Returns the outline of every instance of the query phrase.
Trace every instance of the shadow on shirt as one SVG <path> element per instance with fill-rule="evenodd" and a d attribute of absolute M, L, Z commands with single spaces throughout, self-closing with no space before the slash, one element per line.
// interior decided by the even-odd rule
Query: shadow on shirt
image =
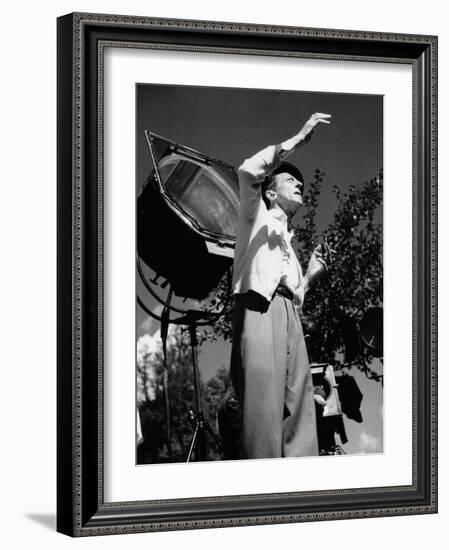
<path fill-rule="evenodd" d="M 273 229 L 269 233 L 269 228 L 267 224 L 264 224 L 251 239 L 249 237 L 245 243 L 239 246 L 240 258 L 238 259 L 242 262 L 240 267 L 241 277 L 241 286 L 246 289 L 249 285 L 248 278 L 254 270 L 248 268 L 253 262 L 258 252 L 266 243 L 270 252 L 278 248 L 284 252 L 287 251 L 287 246 L 283 234 Z"/>

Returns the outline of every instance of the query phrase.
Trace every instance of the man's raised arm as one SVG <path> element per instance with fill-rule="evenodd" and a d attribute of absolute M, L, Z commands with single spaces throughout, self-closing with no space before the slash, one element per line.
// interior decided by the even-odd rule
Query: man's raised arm
<path fill-rule="evenodd" d="M 316 127 L 319 123 L 330 124 L 331 115 L 323 113 L 314 113 L 308 120 L 297 134 L 277 145 L 270 145 L 244 161 L 238 169 L 240 192 L 241 209 L 248 216 L 254 214 L 259 203 L 261 196 L 260 185 L 268 175 L 276 169 L 280 162 L 288 156 L 301 145 L 308 142 L 311 138 Z"/>

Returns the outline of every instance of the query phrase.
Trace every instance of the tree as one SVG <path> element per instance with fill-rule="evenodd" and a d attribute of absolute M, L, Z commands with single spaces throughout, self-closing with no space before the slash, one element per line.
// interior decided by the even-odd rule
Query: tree
<path fill-rule="evenodd" d="M 351 185 L 347 193 L 343 193 L 338 186 L 334 186 L 336 205 L 333 218 L 327 228 L 320 232 L 317 229 L 315 219 L 324 173 L 318 170 L 305 198 L 304 224 L 295 228 L 299 257 L 308 258 L 316 245 L 321 242 L 327 242 L 334 251 L 329 272 L 308 293 L 304 308 L 305 320 L 311 319 L 317 332 L 316 337 L 308 340 L 308 353 L 312 360 L 330 362 L 337 368 L 345 368 L 357 367 L 369 377 L 378 380 L 382 379 L 372 368 L 372 353 L 365 346 L 357 346 L 356 335 L 353 335 L 353 349 L 348 349 L 349 342 L 345 333 L 349 323 L 359 323 L 366 311 L 373 307 L 381 307 L 383 302 L 382 225 L 380 221 L 379 208 L 382 204 L 383 172 L 359 188 Z"/>

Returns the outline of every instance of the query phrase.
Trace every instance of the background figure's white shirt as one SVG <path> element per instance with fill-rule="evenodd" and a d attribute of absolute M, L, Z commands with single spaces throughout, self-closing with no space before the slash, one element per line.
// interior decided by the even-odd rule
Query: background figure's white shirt
<path fill-rule="evenodd" d="M 243 293 L 251 290 L 257 292 L 270 302 L 280 282 L 293 292 L 295 303 L 300 307 L 304 299 L 304 280 L 301 267 L 291 244 L 292 233 L 287 229 L 287 215 L 278 209 L 267 209 L 262 199 L 261 184 L 266 176 L 270 174 L 280 163 L 278 149 L 274 146 L 269 146 L 245 161 L 238 170 L 240 195 L 240 213 L 234 261 L 233 289 L 235 293 Z"/>

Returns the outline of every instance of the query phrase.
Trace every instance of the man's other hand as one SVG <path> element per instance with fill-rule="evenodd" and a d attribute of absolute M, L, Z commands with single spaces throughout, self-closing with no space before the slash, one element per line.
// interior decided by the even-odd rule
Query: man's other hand
<path fill-rule="evenodd" d="M 305 276 L 306 280 L 306 286 L 309 287 L 313 285 L 324 273 L 328 271 L 328 265 L 333 251 L 326 242 L 317 246 L 314 250 L 309 261 L 307 271 Z"/>

